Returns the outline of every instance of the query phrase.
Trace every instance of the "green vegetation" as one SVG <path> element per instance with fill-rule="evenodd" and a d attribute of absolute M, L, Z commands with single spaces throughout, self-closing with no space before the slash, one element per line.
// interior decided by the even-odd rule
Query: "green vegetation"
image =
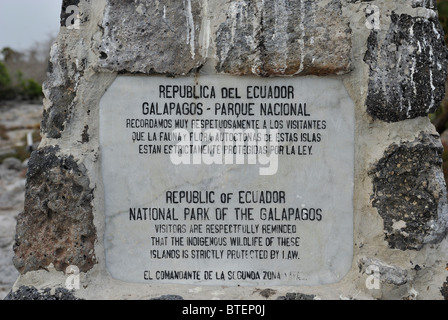
<path fill-rule="evenodd" d="M 9 100 L 15 96 L 14 91 L 11 84 L 11 79 L 8 71 L 5 65 L 5 64 L 0 61 L 0 101 L 3 100 Z"/>
<path fill-rule="evenodd" d="M 0 101 L 13 100 L 36 100 L 42 97 L 42 86 L 35 80 L 31 78 L 25 79 L 22 71 L 18 71 L 15 78 L 15 81 L 12 81 L 11 77 L 4 63 L 0 62 Z"/>
<path fill-rule="evenodd" d="M 17 76 L 18 82 L 17 89 L 18 95 L 22 97 L 27 100 L 34 100 L 40 98 L 42 95 L 42 85 L 38 84 L 36 80 L 32 79 L 24 79 L 23 77 L 23 73 L 20 71 L 18 71 Z"/>
<path fill-rule="evenodd" d="M 9 48 L 3 48 L 0 52 L 0 108 L 7 106 L 14 106 L 24 102 L 41 104 L 43 96 L 42 89 L 42 84 L 45 79 L 48 63 L 50 47 L 54 39 L 50 39 L 44 43 L 37 43 L 29 49 L 23 52 L 19 52 Z M 15 128 L 0 124 L 0 140 L 8 146 L 0 155 L 0 165 L 5 158 L 14 157 L 22 161 L 30 157 L 30 151 L 27 147 L 26 134 L 22 139 L 21 143 L 17 144 L 10 141 L 9 132 L 15 130 L 21 130 L 20 126 Z M 32 130 L 34 143 L 41 140 L 39 127 L 33 126 L 25 129 Z"/>
<path fill-rule="evenodd" d="M 0 102 L 14 100 L 24 100 L 28 101 L 41 99 L 43 95 L 42 92 L 42 84 L 46 69 L 46 57 L 38 59 L 38 53 L 37 49 L 30 50 L 27 54 L 21 53 L 7 47 L 2 49 L 0 52 L 0 57 L 4 57 L 0 61 Z"/>

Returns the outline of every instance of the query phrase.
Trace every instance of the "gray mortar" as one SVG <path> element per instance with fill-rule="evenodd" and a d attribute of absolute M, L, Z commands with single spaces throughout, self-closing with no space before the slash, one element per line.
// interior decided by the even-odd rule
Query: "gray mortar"
<path fill-rule="evenodd" d="M 42 133 L 47 135 L 50 138 L 54 138 L 56 139 L 61 137 L 61 133 L 64 129 L 76 94 L 74 90 L 74 84 L 73 77 L 70 76 L 66 60 L 63 56 L 56 56 L 52 55 L 49 64 L 47 81 L 44 84 L 44 91 L 47 86 L 52 86 L 47 95 L 47 99 L 52 102 L 51 107 L 43 110 L 43 116 L 41 128 Z M 62 53 L 61 51 L 57 51 L 57 53 Z"/>

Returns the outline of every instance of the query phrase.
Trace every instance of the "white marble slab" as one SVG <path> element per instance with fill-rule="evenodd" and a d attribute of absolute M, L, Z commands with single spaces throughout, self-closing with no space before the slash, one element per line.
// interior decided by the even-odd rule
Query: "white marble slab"
<path fill-rule="evenodd" d="M 171 78 L 156 76 L 119 76 L 103 97 L 100 104 L 100 138 L 102 169 L 105 194 L 105 244 L 107 268 L 114 278 L 129 282 L 259 286 L 264 285 L 316 285 L 338 282 L 348 271 L 352 265 L 353 235 L 354 130 L 354 106 L 342 82 L 333 79 L 313 77 L 299 78 L 266 78 L 223 76 L 205 76 Z M 240 150 L 273 148 L 274 153 L 248 157 L 239 152 L 231 162 L 221 151 L 230 149 L 229 142 L 209 139 L 223 133 L 237 140 L 234 144 Z M 188 154 L 183 157 L 168 152 L 170 146 L 191 145 L 198 151 L 214 150 L 215 154 Z M 174 133 L 197 138 L 193 141 L 164 141 Z M 234 131 L 232 125 L 251 125 L 251 130 Z M 250 203 L 253 195 L 264 196 L 264 203 Z M 262 136 L 261 141 L 243 142 L 240 137 L 257 139 Z M 175 128 L 175 122 L 188 124 L 185 128 Z M 265 143 L 266 134 L 271 134 L 273 141 Z M 291 141 L 277 141 L 276 137 L 291 138 Z M 187 203 L 190 194 L 193 201 L 206 203 Z M 296 129 L 287 128 L 293 122 Z M 189 90 L 196 90 L 192 98 Z"/>

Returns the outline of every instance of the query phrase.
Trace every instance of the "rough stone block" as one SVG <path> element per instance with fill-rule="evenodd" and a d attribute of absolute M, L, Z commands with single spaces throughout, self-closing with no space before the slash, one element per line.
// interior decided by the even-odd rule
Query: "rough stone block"
<path fill-rule="evenodd" d="M 447 197 L 444 179 L 441 167 L 442 162 L 441 157 L 443 149 L 439 140 L 434 136 L 422 133 L 416 141 L 391 145 L 370 173 L 373 178 L 373 192 L 372 196 L 373 206 L 377 208 L 384 222 L 385 237 L 390 247 L 403 250 L 414 249 L 420 249 L 424 244 L 438 242 L 442 240 L 446 233 L 448 224 Z"/>
<path fill-rule="evenodd" d="M 228 10 L 226 21 L 222 23 L 218 31 L 216 40 L 218 60 L 217 70 L 224 73 L 244 75 L 252 74 L 265 76 L 286 75 L 305 75 L 310 74 L 319 75 L 338 74 L 350 72 L 351 36 L 351 30 L 348 22 L 342 15 L 342 3 L 338 0 L 328 1 L 263 1 L 256 1 L 236 1 L 231 3 Z"/>
<path fill-rule="evenodd" d="M 445 93 L 445 82 L 447 74 L 448 52 L 444 40 L 443 31 L 438 21 L 404 14 L 400 15 L 393 13 L 391 17 L 391 24 L 383 41 L 379 32 L 373 29 L 368 40 L 368 46 L 364 61 L 369 65 L 370 74 L 366 104 L 368 113 L 374 118 L 389 122 L 394 122 L 428 115 L 436 110 L 440 105 Z"/>
<path fill-rule="evenodd" d="M 201 23 L 201 0 L 186 0 L 136 1 L 108 0 L 102 26 L 104 31 L 102 42 L 99 48 L 100 58 L 99 67 L 106 70 L 117 72 L 144 73 L 164 73 L 177 75 L 186 74 L 192 70 L 199 67 L 204 61 L 198 49 L 198 41 Z"/>
<path fill-rule="evenodd" d="M 52 263 L 56 270 L 63 271 L 70 265 L 77 265 L 80 271 L 86 271 L 92 268 L 96 261 L 94 249 L 94 245 L 97 235 L 93 221 L 92 204 L 92 191 L 89 186 L 89 179 L 85 174 L 85 169 L 83 165 L 78 165 L 72 156 L 57 156 L 57 148 L 49 147 L 34 152 L 29 162 L 27 177 L 25 209 L 18 217 L 16 236 L 16 242 L 14 246 L 15 255 L 13 262 L 19 272 L 24 273 L 34 270 L 44 269 Z"/>
<path fill-rule="evenodd" d="M 46 288 L 42 290 L 39 290 L 34 287 L 21 286 L 17 291 L 13 292 L 12 291 L 6 296 L 4 300 L 20 300 L 24 301 L 29 300 L 37 301 L 48 300 L 81 300 L 83 299 L 76 298 L 73 293 L 68 290 L 64 288 L 57 288 L 53 290 L 49 288 Z"/>

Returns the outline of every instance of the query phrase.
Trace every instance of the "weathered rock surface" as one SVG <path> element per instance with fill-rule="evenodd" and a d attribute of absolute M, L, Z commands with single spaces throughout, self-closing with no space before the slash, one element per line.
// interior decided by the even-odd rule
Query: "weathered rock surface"
<path fill-rule="evenodd" d="M 143 73 L 149 74 L 158 73 L 180 75 L 185 74 L 198 67 L 205 61 L 199 50 L 198 42 L 201 23 L 201 0 L 185 0 L 135 1 L 108 0 L 102 27 L 104 31 L 102 42 L 99 48 L 100 56 L 99 67 L 106 70 L 118 72 Z"/>
<path fill-rule="evenodd" d="M 47 80 L 43 85 L 44 92 L 47 100 L 50 102 L 43 111 L 43 117 L 42 121 L 41 132 L 49 138 L 54 138 L 56 139 L 61 137 L 61 133 L 65 128 L 70 119 L 71 112 L 76 95 L 75 88 L 75 82 L 74 78 L 78 68 L 74 65 L 69 65 L 67 57 L 64 56 L 64 48 L 60 48 L 58 44 L 54 44 L 51 51 L 49 63 L 49 67 Z"/>
<path fill-rule="evenodd" d="M 430 9 L 437 9 L 437 0 L 412 0 L 412 6 L 415 7 L 422 7 Z"/>
<path fill-rule="evenodd" d="M 351 32 L 348 21 L 342 16 L 342 5 L 340 0 L 324 1 L 313 1 L 303 0 L 294 2 L 282 1 L 234 1 L 229 3 L 226 21 L 222 23 L 216 33 L 217 71 L 232 74 L 279 75 L 302 75 L 313 74 L 320 75 L 345 73 L 350 71 L 351 39 Z M 98 66 L 100 70 L 149 74 L 156 73 L 182 75 L 199 68 L 206 62 L 207 56 L 206 49 L 207 36 L 212 31 L 209 24 L 204 23 L 202 13 L 205 9 L 204 1 L 194 0 L 175 1 L 167 0 L 153 2 L 141 1 L 128 2 L 108 0 L 105 17 L 102 23 L 103 33 L 102 42 L 98 49 L 100 59 Z"/>
<path fill-rule="evenodd" d="M 92 202 L 92 191 L 89 186 L 89 180 L 85 173 L 84 165 L 78 165 L 72 156 L 57 156 L 57 147 L 47 147 L 33 153 L 29 161 L 28 166 L 25 205 L 25 209 L 18 217 L 16 237 L 14 264 L 22 274 L 32 270 L 44 269 L 52 263 L 57 270 L 64 271 L 71 264 L 78 266 L 79 270 L 84 272 L 92 268 L 96 261 L 94 250 L 94 245 L 96 238 L 96 230 L 93 224 Z"/>
<path fill-rule="evenodd" d="M 424 244 L 437 242 L 441 241 L 446 234 L 448 223 L 447 195 L 443 173 L 441 168 L 442 160 L 441 156 L 443 149 L 438 137 L 423 133 L 414 141 L 391 145 L 370 173 L 373 178 L 373 186 L 372 203 L 383 219 L 384 223 L 385 237 L 390 247 L 403 250 L 414 249 L 420 249 Z"/>
<path fill-rule="evenodd" d="M 445 300 L 448 300 L 448 277 L 447 277 L 445 282 L 443 284 L 440 290 L 442 295 Z"/>
<path fill-rule="evenodd" d="M 249 74 L 266 76 L 283 75 L 305 75 L 310 74 L 319 75 L 338 74 L 350 72 L 351 38 L 351 30 L 348 22 L 342 15 L 342 5 L 340 0 L 326 1 L 259 1 L 237 1 L 230 4 L 226 21 L 222 23 L 217 33 L 216 43 L 218 59 L 217 72 L 241 75 Z"/>
<path fill-rule="evenodd" d="M 362 258 L 358 263 L 360 271 L 364 273 L 370 273 L 366 269 L 373 266 L 377 267 L 378 275 L 380 280 L 384 283 L 395 284 L 393 285 L 400 286 L 406 284 L 410 278 L 407 270 L 402 269 L 396 266 L 390 265 L 381 260 L 370 258 Z"/>
<path fill-rule="evenodd" d="M 19 289 L 13 292 L 12 291 L 8 293 L 4 300 L 81 300 L 83 299 L 76 298 L 73 293 L 68 290 L 64 288 L 58 288 L 54 289 L 46 288 L 42 290 L 39 290 L 33 287 L 21 286 Z"/>
<path fill-rule="evenodd" d="M 389 122 L 394 122 L 428 115 L 437 109 L 444 97 L 445 91 L 445 82 L 447 74 L 448 52 L 444 40 L 444 34 L 438 21 L 434 18 L 413 17 L 405 14 L 400 15 L 393 13 L 391 17 L 391 24 L 383 41 L 379 32 L 375 30 L 371 31 L 368 41 L 368 48 L 364 60 L 369 65 L 370 74 L 366 104 L 367 112 L 374 118 Z"/>

